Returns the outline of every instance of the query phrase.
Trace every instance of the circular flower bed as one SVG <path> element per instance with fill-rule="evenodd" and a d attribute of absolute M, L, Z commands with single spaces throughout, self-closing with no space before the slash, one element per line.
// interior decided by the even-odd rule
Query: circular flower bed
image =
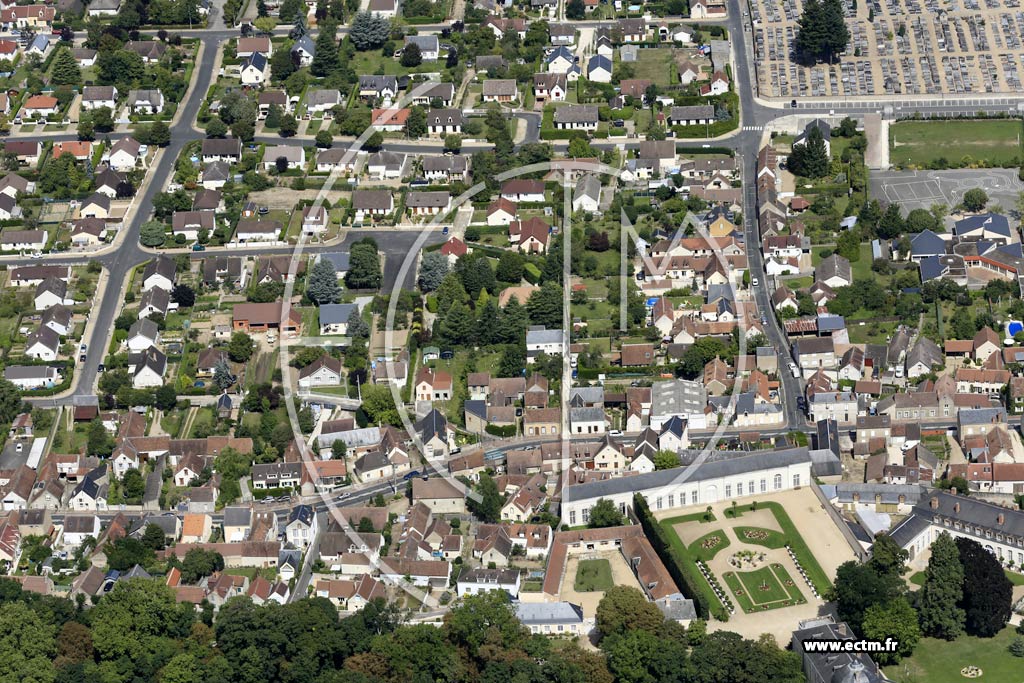
<path fill-rule="evenodd" d="M 967 678 L 978 678 L 982 676 L 983 672 L 981 668 L 973 665 L 968 666 L 964 667 L 960 670 L 961 675 Z"/>

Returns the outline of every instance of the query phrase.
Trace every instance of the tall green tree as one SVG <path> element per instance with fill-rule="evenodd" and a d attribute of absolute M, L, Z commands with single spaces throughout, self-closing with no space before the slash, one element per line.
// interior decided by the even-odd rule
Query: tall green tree
<path fill-rule="evenodd" d="M 0 660 L 0 680 L 15 682 L 46 683 L 54 680 L 53 659 L 56 653 L 56 626 L 45 618 L 45 614 L 20 601 L 0 605 L 0 653 L 4 653 Z"/>
<path fill-rule="evenodd" d="M 617 526 L 621 526 L 625 521 L 624 516 L 610 499 L 600 498 L 590 509 L 588 523 L 589 528 L 601 528 Z"/>
<path fill-rule="evenodd" d="M 339 302 L 343 294 L 333 265 L 325 259 L 318 259 L 309 274 L 306 292 L 309 298 L 318 306 Z"/>
<path fill-rule="evenodd" d="M 862 633 L 865 638 L 884 642 L 888 639 L 898 642 L 895 652 L 879 652 L 875 656 L 880 664 L 896 664 L 903 658 L 910 656 L 920 640 L 920 631 L 918 616 L 905 597 L 898 597 L 885 604 L 874 604 L 865 611 Z"/>
<path fill-rule="evenodd" d="M 655 633 L 661 628 L 665 621 L 664 615 L 641 591 L 632 586 L 617 585 L 605 592 L 596 609 L 596 625 L 602 639 L 614 635 L 639 630 Z"/>
<path fill-rule="evenodd" d="M 906 563 L 909 558 L 909 552 L 903 549 L 886 532 L 880 532 L 875 536 L 872 548 L 872 555 L 868 564 L 881 576 L 900 577 L 906 572 Z"/>
<path fill-rule="evenodd" d="M 371 50 L 381 48 L 389 38 L 391 31 L 391 23 L 388 19 L 366 12 L 359 12 L 353 20 L 349 35 L 352 44 L 359 51 Z"/>
<path fill-rule="evenodd" d="M 346 284 L 351 289 L 376 289 L 380 287 L 381 277 L 380 260 L 376 244 L 364 240 L 353 244 L 350 250 L 350 268 L 346 276 Z"/>
<path fill-rule="evenodd" d="M 54 85 L 79 85 L 82 81 L 81 71 L 77 62 L 69 49 L 64 46 L 60 46 L 56 56 L 54 57 L 50 81 Z"/>
<path fill-rule="evenodd" d="M 413 139 L 417 139 L 426 135 L 428 131 L 426 111 L 422 106 L 416 105 L 411 107 L 405 125 L 405 133 L 408 138 Z"/>
<path fill-rule="evenodd" d="M 963 599 L 963 588 L 964 580 L 963 569 L 956 544 L 947 532 L 942 532 L 931 546 L 931 553 L 925 573 L 925 582 L 921 589 L 918 602 L 918 612 L 922 631 L 929 636 L 951 640 L 955 640 L 964 630 L 965 612 L 959 605 Z"/>
<path fill-rule="evenodd" d="M 972 212 L 978 212 L 983 211 L 989 200 L 987 193 L 982 188 L 973 188 L 966 191 L 963 196 L 962 203 L 966 210 Z"/>
<path fill-rule="evenodd" d="M 432 292 L 436 290 L 449 272 L 449 265 L 448 258 L 438 251 L 434 251 L 425 253 L 421 261 L 418 279 L 418 284 L 421 290 L 426 293 Z"/>
<path fill-rule="evenodd" d="M 533 292 L 526 304 L 526 308 L 529 315 L 530 323 L 534 325 L 543 325 L 550 329 L 561 329 L 563 322 L 563 299 L 561 287 L 554 283 L 549 282 L 543 284 L 539 290 Z"/>
<path fill-rule="evenodd" d="M 269 60 L 271 73 L 271 80 L 276 83 L 282 83 L 298 69 L 292 59 L 290 50 L 282 48 L 278 48 L 273 54 Z"/>
<path fill-rule="evenodd" d="M 871 565 L 851 561 L 841 564 L 838 568 L 830 599 L 835 601 L 838 615 L 844 621 L 857 633 L 861 635 L 865 615 L 868 609 L 875 605 L 884 605 L 905 593 L 905 587 L 902 578 L 886 575 L 880 575 Z"/>
<path fill-rule="evenodd" d="M 1012 586 L 997 558 L 980 544 L 968 538 L 958 537 L 956 543 L 963 571 L 963 595 L 960 605 L 965 613 L 965 627 L 968 634 L 981 637 L 993 637 L 1003 629 L 1010 617 L 1012 605 Z"/>
<path fill-rule="evenodd" d="M 804 9 L 798 23 L 795 45 L 798 54 L 802 61 L 812 64 L 819 61 L 832 63 L 836 57 L 846 49 L 850 39 L 850 32 L 845 22 L 843 5 L 840 0 L 810 0 L 804 4 Z"/>
<path fill-rule="evenodd" d="M 316 48 L 314 57 L 309 69 L 313 75 L 319 77 L 329 76 L 339 68 L 338 52 L 338 44 L 335 37 L 336 31 L 336 23 L 329 19 L 324 21 L 317 36 L 315 43 Z"/>
<path fill-rule="evenodd" d="M 813 126 L 810 130 L 802 144 L 794 146 L 788 161 L 788 168 L 795 175 L 813 179 L 821 178 L 828 174 L 830 161 L 823 135 L 818 126 Z"/>
<path fill-rule="evenodd" d="M 251 337 L 245 332 L 240 331 L 233 333 L 227 348 L 228 354 L 232 361 L 240 363 L 245 363 L 250 359 L 254 351 L 255 346 Z"/>
<path fill-rule="evenodd" d="M 482 473 L 474 490 L 476 495 L 470 496 L 467 500 L 470 511 L 484 523 L 496 523 L 500 521 L 503 498 L 499 491 L 496 483 L 490 475 Z"/>

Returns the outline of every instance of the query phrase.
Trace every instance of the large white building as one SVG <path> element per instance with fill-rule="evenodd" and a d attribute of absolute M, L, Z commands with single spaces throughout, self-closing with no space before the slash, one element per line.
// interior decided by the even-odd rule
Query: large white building
<path fill-rule="evenodd" d="M 953 538 L 964 537 L 976 541 L 1006 563 L 1013 561 L 1019 569 L 1024 563 L 1024 512 L 975 499 L 936 490 L 921 499 L 914 508 L 912 513 L 891 531 L 890 536 L 902 548 L 908 550 L 911 565 L 935 541 L 942 532 L 948 532 Z"/>
<path fill-rule="evenodd" d="M 611 500 L 622 512 L 631 507 L 635 493 L 643 495 L 652 511 L 697 505 L 706 505 L 724 501 L 764 495 L 768 493 L 810 485 L 814 476 L 833 476 L 841 473 L 839 461 L 831 450 L 810 450 L 805 447 L 749 454 L 718 452 L 702 464 L 565 487 L 562 496 L 562 521 L 572 527 L 589 522 L 589 510 L 602 498 Z M 683 458 L 684 462 L 698 454 L 689 451 Z"/>

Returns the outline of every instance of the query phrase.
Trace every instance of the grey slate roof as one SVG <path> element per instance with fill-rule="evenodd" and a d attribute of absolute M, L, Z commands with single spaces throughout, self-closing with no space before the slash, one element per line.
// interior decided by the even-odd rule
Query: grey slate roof
<path fill-rule="evenodd" d="M 339 324 L 348 322 L 353 312 L 358 310 L 356 304 L 325 304 L 320 306 L 319 311 L 319 321 L 321 325 L 330 324 Z"/>
<path fill-rule="evenodd" d="M 318 257 L 319 260 L 325 260 L 332 264 L 336 273 L 349 271 L 350 255 L 348 252 L 330 252 L 328 253 L 321 253 Z"/>
<path fill-rule="evenodd" d="M 514 606 L 518 620 L 525 626 L 567 623 L 583 623 L 583 614 L 581 606 L 563 601 L 551 603 L 530 603 L 516 602 Z"/>
<path fill-rule="evenodd" d="M 830 451 L 818 451 L 814 458 L 806 446 L 783 450 L 754 453 L 717 452 L 706 461 L 694 468 L 685 481 L 689 483 L 809 462 L 815 462 L 816 457 L 825 465 L 832 461 L 838 462 Z M 637 492 L 670 484 L 680 476 L 685 468 L 673 468 L 633 476 L 592 482 L 564 487 L 562 495 L 564 502 L 594 499 L 624 493 Z"/>

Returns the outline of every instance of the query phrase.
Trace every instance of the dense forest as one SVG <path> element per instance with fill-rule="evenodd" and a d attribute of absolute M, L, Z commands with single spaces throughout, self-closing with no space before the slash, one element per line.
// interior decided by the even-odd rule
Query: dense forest
<path fill-rule="evenodd" d="M 28 683 L 269 683 L 421 683 L 471 681 L 478 683 L 614 683 L 721 683 L 797 683 L 803 680 L 798 656 L 778 648 L 769 638 L 754 642 L 728 632 L 707 633 L 702 621 L 685 628 L 668 620 L 637 589 L 617 587 L 608 592 L 598 608 L 599 649 L 533 634 L 520 624 L 504 592 L 464 598 L 445 616 L 443 625 L 408 625 L 408 614 L 380 600 L 344 619 L 327 599 L 307 599 L 283 606 L 256 606 L 246 597 L 234 597 L 216 613 L 208 606 L 198 611 L 188 603 L 177 604 L 173 591 L 160 581 L 137 578 L 119 582 L 94 605 L 23 591 L 16 581 L 0 578 L 0 681 Z"/>

